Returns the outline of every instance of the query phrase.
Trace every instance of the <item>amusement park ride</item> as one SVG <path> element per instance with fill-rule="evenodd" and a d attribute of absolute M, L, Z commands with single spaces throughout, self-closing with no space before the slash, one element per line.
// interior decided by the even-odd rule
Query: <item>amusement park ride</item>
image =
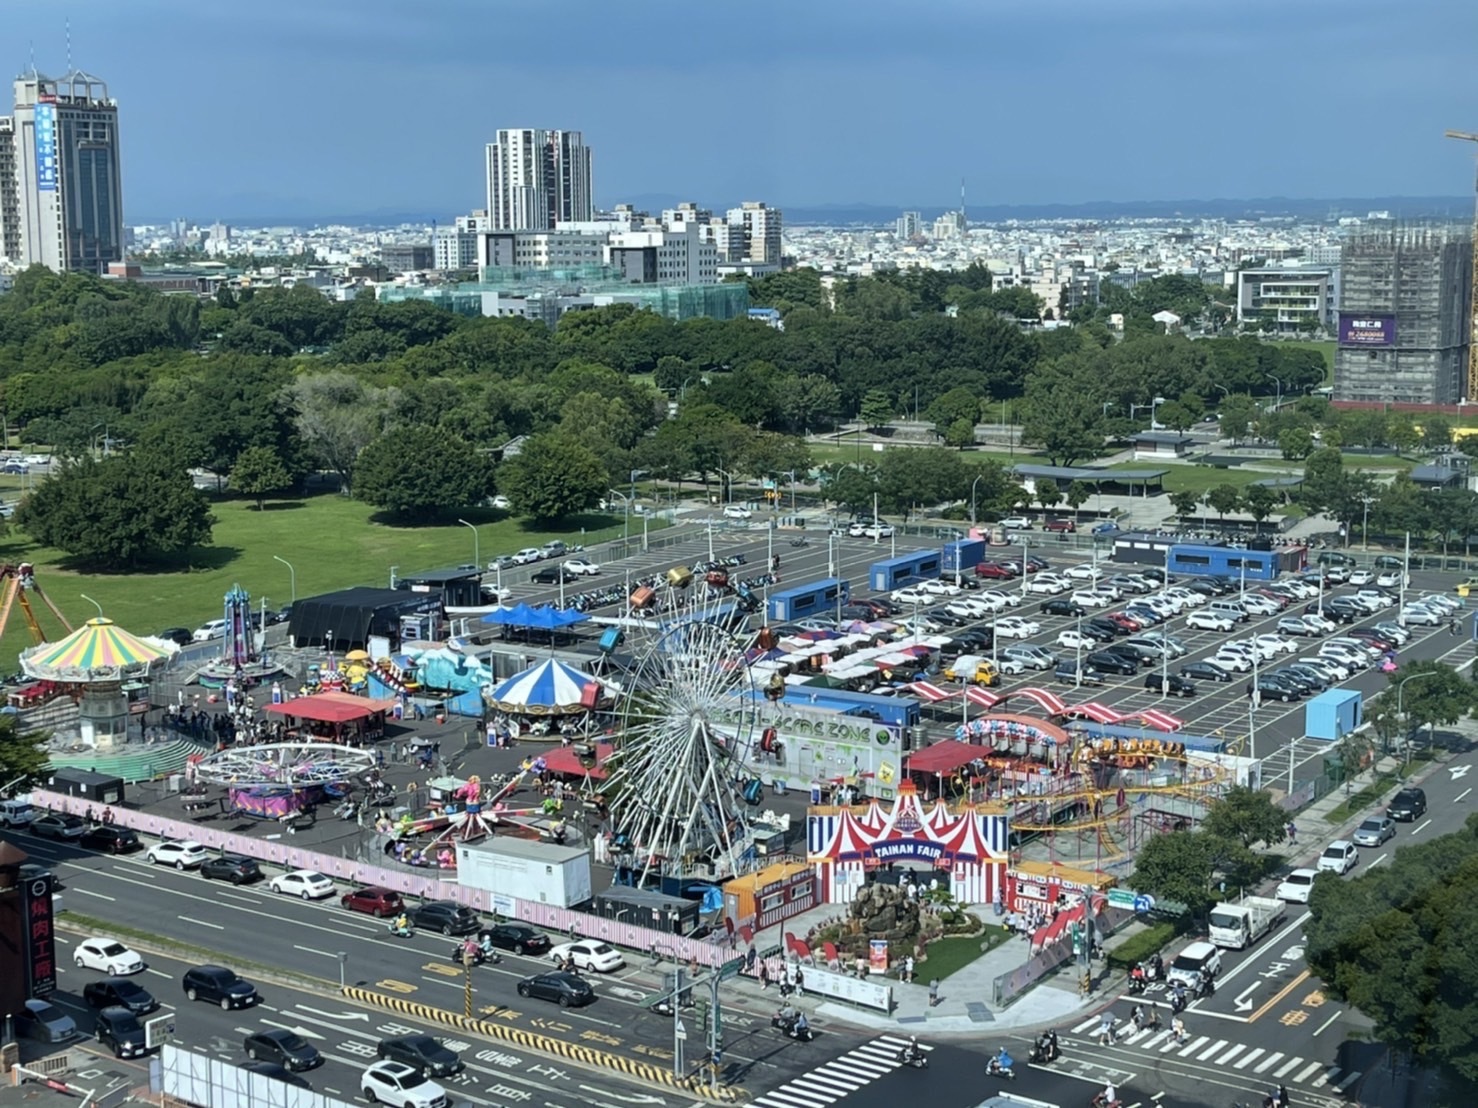
<path fill-rule="evenodd" d="M 48 609 L 69 633 L 74 630 L 72 625 L 45 593 L 35 578 L 33 563 L 8 564 L 0 565 L 0 580 L 4 581 L 3 594 L 0 598 L 0 638 L 2 638 L 13 610 L 18 604 L 35 645 L 41 645 L 48 641 L 36 618 L 28 595 L 33 593 L 42 600 Z"/>

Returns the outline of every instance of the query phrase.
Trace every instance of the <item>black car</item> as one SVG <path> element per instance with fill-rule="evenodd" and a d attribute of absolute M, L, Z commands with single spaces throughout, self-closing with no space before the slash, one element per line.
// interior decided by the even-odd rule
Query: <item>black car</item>
<path fill-rule="evenodd" d="M 1218 683 L 1226 683 L 1232 681 L 1232 673 L 1208 661 L 1197 661 L 1181 666 L 1179 670 L 1180 675 L 1187 678 L 1212 681 Z"/>
<path fill-rule="evenodd" d="M 558 584 L 562 580 L 567 583 L 580 580 L 580 576 L 565 569 L 562 563 L 560 564 L 550 565 L 535 571 L 531 577 L 531 581 L 536 584 Z"/>
<path fill-rule="evenodd" d="M 311 1089 L 310 1085 L 306 1080 L 277 1063 L 265 1062 L 248 1062 L 237 1067 L 243 1071 L 253 1073 L 273 1080 L 277 1080 L 304 1089 Z"/>
<path fill-rule="evenodd" d="M 92 827 L 81 836 L 78 841 L 82 847 L 117 854 L 128 853 L 142 848 L 142 841 L 134 830 L 113 825 L 102 824 Z"/>
<path fill-rule="evenodd" d="M 377 1056 L 382 1059 L 388 1059 L 402 1063 L 415 1069 L 424 1076 L 435 1078 L 453 1075 L 461 1072 L 466 1067 L 459 1055 L 431 1036 L 423 1034 L 412 1034 L 383 1039 L 377 1044 Z"/>
<path fill-rule="evenodd" d="M 159 1008 L 159 1002 L 146 990 L 127 979 L 112 977 L 97 981 L 87 982 L 83 991 L 85 1001 L 93 1008 L 120 1008 L 136 1015 L 147 1014 Z"/>
<path fill-rule="evenodd" d="M 555 1002 L 562 1008 L 590 1004 L 596 996 L 590 984 L 577 974 L 566 972 L 551 972 L 532 976 L 521 981 L 516 988 L 520 997 L 541 999 Z"/>
<path fill-rule="evenodd" d="M 208 964 L 191 968 L 182 976 L 182 986 L 188 1000 L 218 1003 L 223 1010 L 248 1007 L 257 1002 L 259 997 L 254 986 L 231 970 L 221 966 Z"/>
<path fill-rule="evenodd" d="M 1158 654 L 1137 646 L 1122 642 L 1117 642 L 1104 647 L 1102 652 L 1114 655 L 1133 663 L 1136 668 L 1160 661 Z"/>
<path fill-rule="evenodd" d="M 1150 672 L 1144 679 L 1144 688 L 1153 691 L 1162 691 L 1162 682 L 1169 694 L 1188 698 L 1197 695 L 1197 687 L 1193 682 L 1176 673 L 1162 674 L 1158 672 Z"/>
<path fill-rule="evenodd" d="M 98 1012 L 95 1028 L 96 1037 L 99 1042 L 109 1047 L 116 1058 L 130 1058 L 142 1056 L 148 1052 L 146 1031 L 134 1013 L 123 1007 L 110 1007 Z"/>
<path fill-rule="evenodd" d="M 1109 637 L 1100 641 L 1112 641 L 1112 639 L 1129 633 L 1128 629 L 1115 621 L 1102 616 L 1096 616 L 1084 621 L 1082 627 L 1084 632 L 1097 638 L 1099 632 Z"/>
<path fill-rule="evenodd" d="M 243 1049 L 250 1060 L 274 1062 L 292 1071 L 309 1069 L 321 1064 L 324 1060 L 319 1051 L 297 1033 L 287 1029 L 269 1029 L 247 1035 L 243 1041 Z"/>
<path fill-rule="evenodd" d="M 1110 673 L 1120 675 L 1132 675 L 1136 673 L 1138 668 L 1136 662 L 1122 655 L 1105 651 L 1100 651 L 1088 655 L 1086 661 L 1089 666 L 1102 673 Z"/>
<path fill-rule="evenodd" d="M 469 934 L 478 930 L 479 926 L 476 914 L 469 908 L 451 901 L 429 901 L 409 909 L 408 915 L 411 923 L 417 928 L 438 931 L 447 936 Z"/>
<path fill-rule="evenodd" d="M 993 639 L 992 633 L 987 629 L 981 630 L 974 629 L 956 632 L 950 635 L 951 640 L 966 651 L 986 651 L 990 649 Z"/>
<path fill-rule="evenodd" d="M 1086 615 L 1086 611 L 1083 607 L 1074 601 L 1059 597 L 1055 597 L 1045 602 L 1042 606 L 1041 610 L 1043 614 L 1060 616 L 1075 617 Z"/>
<path fill-rule="evenodd" d="M 1299 699 L 1301 693 L 1296 687 L 1276 680 L 1269 674 L 1262 674 L 1255 683 L 1249 682 L 1246 688 L 1246 695 L 1251 697 L 1255 690 L 1263 700 L 1277 700 L 1289 702 Z"/>
<path fill-rule="evenodd" d="M 1413 821 L 1426 812 L 1427 804 L 1424 790 L 1417 787 L 1408 787 L 1400 790 L 1388 806 L 1387 813 L 1391 819 L 1399 821 Z"/>
<path fill-rule="evenodd" d="M 263 874 L 256 860 L 239 856 L 227 855 L 209 858 L 199 866 L 199 874 L 204 878 L 229 881 L 232 885 L 239 885 L 260 879 Z"/>
<path fill-rule="evenodd" d="M 527 924 L 515 922 L 504 922 L 482 929 L 479 933 L 479 939 L 501 949 L 510 950 L 516 954 L 540 954 L 549 950 L 552 944 L 547 936 Z"/>
<path fill-rule="evenodd" d="M 1040 572 L 1051 568 L 1051 563 L 1047 558 L 1036 555 L 1029 555 L 1026 560 L 1027 566 L 1031 572 Z"/>
<path fill-rule="evenodd" d="M 190 645 L 193 640 L 192 630 L 181 627 L 171 627 L 159 632 L 156 637 L 176 644 L 182 647 Z"/>
<path fill-rule="evenodd" d="M 1300 676 L 1308 680 L 1316 691 L 1322 691 L 1329 687 L 1330 683 L 1323 675 L 1309 666 L 1299 663 L 1292 663 L 1282 668 L 1289 672 Z"/>
<path fill-rule="evenodd" d="M 1382 632 L 1369 628 L 1355 628 L 1346 632 L 1350 636 L 1367 642 L 1372 646 L 1382 651 L 1391 651 L 1397 649 L 1398 644 Z"/>
<path fill-rule="evenodd" d="M 1284 666 L 1273 670 L 1267 675 L 1274 680 L 1293 685 L 1304 695 L 1309 695 L 1320 691 L 1321 686 L 1305 674 L 1290 667 Z"/>
<path fill-rule="evenodd" d="M 1084 664 L 1080 676 L 1076 659 L 1068 659 L 1058 663 L 1054 670 L 1054 680 L 1074 685 L 1104 685 L 1104 675 L 1088 665 Z"/>
<path fill-rule="evenodd" d="M 947 627 L 960 627 L 971 621 L 967 618 L 941 609 L 928 611 L 926 618 L 934 622 Z"/>
<path fill-rule="evenodd" d="M 1187 582 L 1185 587 L 1199 594 L 1209 597 L 1215 597 L 1223 594 L 1214 583 L 1207 580 L 1198 579 Z"/>

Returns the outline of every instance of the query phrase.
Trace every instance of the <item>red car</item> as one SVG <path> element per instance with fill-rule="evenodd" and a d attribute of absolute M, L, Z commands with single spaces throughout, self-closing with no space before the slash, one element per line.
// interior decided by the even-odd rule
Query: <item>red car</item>
<path fill-rule="evenodd" d="M 1142 630 L 1143 626 L 1140 622 L 1129 616 L 1123 613 L 1108 613 L 1105 618 L 1121 626 L 1130 631 L 1135 631 Z"/>
<path fill-rule="evenodd" d="M 1044 525 L 1044 530 L 1049 532 L 1064 533 L 1074 533 L 1076 530 L 1076 525 L 1074 521 L 1068 520 L 1049 520 Z"/>
<path fill-rule="evenodd" d="M 344 894 L 340 901 L 342 906 L 348 909 L 369 914 L 381 918 L 397 915 L 406 909 L 399 892 L 381 887 L 367 887 Z"/>
<path fill-rule="evenodd" d="M 1018 575 L 1007 567 L 994 562 L 982 562 L 976 565 L 975 572 L 977 577 L 1001 579 L 1012 579 Z"/>

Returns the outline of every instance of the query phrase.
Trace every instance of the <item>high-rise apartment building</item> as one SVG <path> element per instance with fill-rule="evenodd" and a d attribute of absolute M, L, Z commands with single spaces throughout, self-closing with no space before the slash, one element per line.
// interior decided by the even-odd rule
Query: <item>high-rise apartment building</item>
<path fill-rule="evenodd" d="M 780 266 L 782 258 L 782 213 L 762 202 L 746 201 L 740 207 L 727 211 L 727 222 L 730 229 L 728 240 L 728 261 L 774 266 Z"/>
<path fill-rule="evenodd" d="M 1453 404 L 1468 397 L 1466 381 L 1467 351 L 1470 340 L 1469 291 L 1474 272 L 1469 228 L 1433 225 L 1367 229 L 1346 240 L 1342 252 L 1334 395 L 1336 401 L 1408 404 Z"/>
<path fill-rule="evenodd" d="M 919 211 L 905 211 L 897 220 L 895 226 L 895 237 L 902 240 L 909 240 L 919 237 L 922 232 L 922 217 Z"/>
<path fill-rule="evenodd" d="M 486 212 L 479 210 L 467 215 L 457 217 L 452 227 L 439 229 L 434 238 L 435 268 L 444 271 L 475 268 L 478 264 L 478 234 L 492 229 Z"/>
<path fill-rule="evenodd" d="M 584 145 L 582 132 L 526 128 L 498 130 L 495 141 L 486 147 L 488 211 L 492 231 L 553 230 L 558 223 L 591 221 L 593 213 L 590 149 Z"/>
<path fill-rule="evenodd" d="M 32 70 L 14 82 L 14 112 L 0 133 L 0 247 L 18 265 L 42 264 L 56 271 L 83 270 L 102 274 L 111 262 L 122 261 L 125 247 L 117 105 L 102 80 L 75 69 L 60 79 L 47 78 Z"/>

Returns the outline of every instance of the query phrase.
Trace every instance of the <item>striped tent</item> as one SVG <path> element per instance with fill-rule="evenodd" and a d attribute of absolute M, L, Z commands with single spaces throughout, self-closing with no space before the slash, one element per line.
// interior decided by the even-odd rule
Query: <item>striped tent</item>
<path fill-rule="evenodd" d="M 82 679 L 116 676 L 126 670 L 138 669 L 174 653 L 178 648 L 174 643 L 152 638 L 140 638 L 124 630 L 105 617 L 96 617 L 58 642 L 33 647 L 21 654 L 21 664 L 26 673 L 34 677 L 57 680 Z"/>

